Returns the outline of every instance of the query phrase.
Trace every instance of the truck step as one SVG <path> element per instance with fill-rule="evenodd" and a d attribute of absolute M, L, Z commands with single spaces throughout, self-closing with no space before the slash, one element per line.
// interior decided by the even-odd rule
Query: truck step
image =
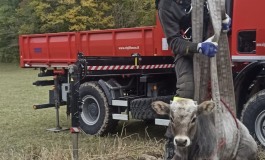
<path fill-rule="evenodd" d="M 112 100 L 112 105 L 115 106 L 128 107 L 128 101 L 126 100 Z"/>
<path fill-rule="evenodd" d="M 169 125 L 169 120 L 167 119 L 160 119 L 156 118 L 155 121 L 155 123 L 156 125 L 167 126 Z"/>
<path fill-rule="evenodd" d="M 128 115 L 124 114 L 112 114 L 112 119 L 119 120 L 125 120 L 123 121 L 129 120 Z"/>
<path fill-rule="evenodd" d="M 134 100 L 135 99 L 144 98 L 147 96 L 141 95 L 143 96 L 139 96 L 131 95 L 133 96 L 129 96 L 119 97 L 119 99 L 114 99 L 111 101 L 111 105 L 114 106 L 124 107 L 128 107 L 130 101 Z"/>
<path fill-rule="evenodd" d="M 33 85 L 40 86 L 47 86 L 54 85 L 54 80 L 44 80 L 40 81 L 37 81 L 33 83 Z"/>

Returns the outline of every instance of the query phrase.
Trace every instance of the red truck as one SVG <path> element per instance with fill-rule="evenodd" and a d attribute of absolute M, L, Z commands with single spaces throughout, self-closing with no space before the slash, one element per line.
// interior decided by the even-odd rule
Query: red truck
<path fill-rule="evenodd" d="M 176 80 L 174 72 L 173 55 L 169 49 L 160 24 L 158 20 L 156 25 L 146 27 L 74 32 L 22 35 L 19 38 L 20 50 L 20 66 L 24 68 L 40 68 L 39 77 L 54 76 L 53 80 L 34 82 L 36 86 L 55 85 L 55 90 L 49 91 L 50 99 L 48 104 L 34 105 L 35 109 L 54 107 L 58 108 L 61 104 L 66 104 L 69 113 L 74 114 L 71 99 L 69 92 L 73 92 L 71 86 L 72 78 L 69 73 L 78 72 L 78 85 L 76 93 L 78 98 L 77 102 L 80 111 L 76 110 L 80 119 L 80 127 L 85 133 L 94 135 L 96 134 L 101 135 L 112 131 L 117 124 L 118 120 L 129 120 L 130 118 L 144 120 L 155 120 L 155 124 L 167 125 L 168 121 L 163 117 L 159 117 L 150 107 L 151 102 L 155 100 L 162 100 L 168 102 L 172 99 L 175 91 L 175 82 Z M 265 14 L 263 7 L 265 5 L 265 1 L 255 0 L 251 1 L 243 0 L 227 0 L 227 12 L 232 18 L 232 31 L 228 33 L 230 44 L 231 57 L 233 64 L 233 71 L 237 108 L 237 115 L 247 127 L 252 134 L 265 147 L 265 72 L 264 68 L 265 64 L 265 22 L 259 18 Z M 70 66 L 78 62 L 79 70 Z"/>

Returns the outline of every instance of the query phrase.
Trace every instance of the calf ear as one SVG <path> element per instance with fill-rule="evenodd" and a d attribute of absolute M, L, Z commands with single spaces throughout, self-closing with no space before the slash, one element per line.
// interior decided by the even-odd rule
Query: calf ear
<path fill-rule="evenodd" d="M 208 114 L 212 112 L 215 106 L 215 103 L 212 101 L 205 101 L 201 103 L 198 107 L 198 114 Z"/>
<path fill-rule="evenodd" d="M 152 103 L 152 107 L 157 114 L 162 115 L 168 115 L 170 111 L 170 105 L 162 101 L 156 101 Z"/>

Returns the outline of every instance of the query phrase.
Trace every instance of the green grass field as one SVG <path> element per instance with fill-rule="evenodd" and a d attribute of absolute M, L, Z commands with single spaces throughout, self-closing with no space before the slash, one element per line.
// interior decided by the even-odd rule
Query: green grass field
<path fill-rule="evenodd" d="M 48 91 L 52 87 L 36 87 L 31 84 L 40 78 L 37 77 L 38 70 L 30 69 L 22 69 L 14 64 L 0 64 L 0 136 L 0 159 L 7 160 L 33 160 L 64 160 L 71 159 L 72 155 L 71 146 L 71 134 L 67 131 L 56 133 L 46 131 L 46 129 L 55 127 L 55 108 L 39 110 L 33 110 L 32 105 L 46 103 L 48 100 Z M 146 126 L 144 122 L 135 121 L 128 123 L 120 122 L 117 129 L 117 133 L 106 137 L 101 137 L 89 136 L 81 133 L 79 137 L 79 158 L 83 160 L 120 160 L 124 159 L 128 160 L 139 159 L 143 153 L 161 158 L 163 153 L 165 127 L 155 126 Z M 70 127 L 70 121 L 65 114 L 66 110 L 64 106 L 60 110 L 60 123 L 62 127 Z M 265 160 L 265 155 L 263 151 L 259 152 L 259 160 Z"/>
<path fill-rule="evenodd" d="M 55 109 L 53 108 L 38 110 L 33 110 L 32 105 L 37 104 L 48 103 L 48 91 L 52 87 L 36 87 L 31 84 L 40 78 L 37 77 L 38 70 L 30 69 L 22 69 L 14 64 L 0 64 L 0 128 L 0 159 L 48 159 L 71 159 L 72 150 L 71 149 L 71 134 L 67 131 L 56 133 L 46 131 L 46 129 L 55 127 Z M 80 149 L 79 153 L 80 159 L 136 159 L 144 153 L 160 156 L 162 155 L 163 141 L 163 135 L 165 132 L 165 127 L 151 126 L 147 127 L 143 122 L 136 122 L 126 123 L 120 122 L 117 130 L 117 134 L 111 135 L 107 137 L 100 137 L 90 136 L 80 133 L 79 144 Z M 62 127 L 70 127 L 70 121 L 65 114 L 66 110 L 64 105 L 60 110 L 60 123 Z"/>

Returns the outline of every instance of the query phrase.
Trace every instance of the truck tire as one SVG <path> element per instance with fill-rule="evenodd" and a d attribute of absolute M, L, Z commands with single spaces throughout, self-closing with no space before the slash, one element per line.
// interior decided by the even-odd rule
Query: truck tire
<path fill-rule="evenodd" d="M 112 109 L 108 104 L 107 99 L 103 91 L 97 82 L 87 82 L 80 85 L 79 95 L 82 102 L 82 103 L 81 107 L 82 111 L 80 114 L 80 126 L 83 131 L 87 134 L 92 135 L 103 135 L 107 133 L 111 132 L 116 128 L 118 121 L 112 119 Z"/>
<path fill-rule="evenodd" d="M 165 96 L 150 98 L 146 98 L 136 99 L 132 101 L 131 102 L 130 107 L 132 118 L 142 120 L 149 120 L 157 118 L 165 118 L 168 116 L 163 116 L 159 115 L 152 109 L 151 104 L 152 102 L 157 101 L 162 101 L 168 103 L 169 103 L 171 102 L 169 101 L 173 99 L 173 95 L 171 96 Z"/>
<path fill-rule="evenodd" d="M 248 129 L 250 133 L 258 142 L 264 146 L 265 146 L 265 90 L 262 90 L 252 96 L 245 105 L 244 108 L 244 110 L 242 112 L 241 120 L 243 123 Z"/>

